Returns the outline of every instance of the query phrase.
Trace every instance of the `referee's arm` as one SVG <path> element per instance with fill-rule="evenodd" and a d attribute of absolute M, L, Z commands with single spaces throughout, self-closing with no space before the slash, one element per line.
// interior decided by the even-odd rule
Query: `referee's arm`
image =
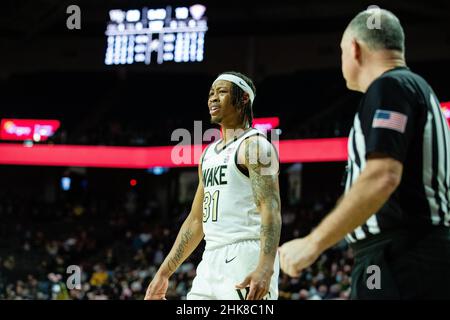
<path fill-rule="evenodd" d="M 382 207 L 396 189 L 400 183 L 402 174 L 403 167 L 402 163 L 395 159 L 378 154 L 373 154 L 368 157 L 367 165 L 348 192 L 337 206 L 310 235 L 310 239 L 319 248 L 320 252 L 324 251 L 338 242 L 346 235 L 365 222 Z"/>
<path fill-rule="evenodd" d="M 281 265 L 284 272 L 291 276 L 298 276 L 302 270 L 312 264 L 318 257 L 321 253 L 341 240 L 349 233 L 362 224 L 381 208 L 400 184 L 402 174 L 403 166 L 401 162 L 393 158 L 388 157 L 382 154 L 372 154 L 368 156 L 367 165 L 350 189 L 335 208 L 307 237 L 291 241 L 283 245 L 280 250 L 281 258 Z"/>

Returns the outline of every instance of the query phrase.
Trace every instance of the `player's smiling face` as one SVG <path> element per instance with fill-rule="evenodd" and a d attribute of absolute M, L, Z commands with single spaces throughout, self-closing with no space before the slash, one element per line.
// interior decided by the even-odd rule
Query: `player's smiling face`
<path fill-rule="evenodd" d="M 223 80 L 219 80 L 214 83 L 211 87 L 208 98 L 208 104 L 209 112 L 211 116 L 211 122 L 219 124 L 223 123 L 224 121 L 228 122 L 233 120 L 236 116 L 237 110 L 232 104 L 232 98 L 231 94 L 232 90 L 232 86 L 231 82 Z"/>

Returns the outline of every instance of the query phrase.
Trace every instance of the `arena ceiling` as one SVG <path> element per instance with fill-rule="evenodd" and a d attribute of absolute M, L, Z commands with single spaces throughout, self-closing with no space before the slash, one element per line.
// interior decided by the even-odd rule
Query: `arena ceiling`
<path fill-rule="evenodd" d="M 292 1 L 287 0 L 269 1 L 242 1 L 234 0 L 220 1 L 216 0 L 204 1 L 177 1 L 169 0 L 163 1 L 123 0 L 8 0 L 2 1 L 0 13 L 0 33 L 2 37 L 20 36 L 31 37 L 39 35 L 57 35 L 64 32 L 67 6 L 74 4 L 80 6 L 82 14 L 83 33 L 91 35 L 103 35 L 108 12 L 112 8 L 164 7 L 166 5 L 175 5 L 201 3 L 207 5 L 212 34 L 219 35 L 247 34 L 300 33 L 326 32 L 333 29 L 341 29 L 355 13 L 364 9 L 374 3 L 367 1 L 334 1 L 330 0 L 312 1 Z M 377 5 L 394 11 L 405 22 L 423 23 L 448 22 L 450 17 L 450 2 L 444 1 L 416 1 L 376 1 Z"/>

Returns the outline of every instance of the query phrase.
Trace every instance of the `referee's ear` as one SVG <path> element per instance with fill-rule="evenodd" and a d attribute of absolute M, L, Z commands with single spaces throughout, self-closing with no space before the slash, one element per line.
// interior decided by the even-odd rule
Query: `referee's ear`
<path fill-rule="evenodd" d="M 362 61 L 362 48 L 360 42 L 355 38 L 353 38 L 351 42 L 351 50 L 353 59 L 360 65 L 361 65 Z"/>

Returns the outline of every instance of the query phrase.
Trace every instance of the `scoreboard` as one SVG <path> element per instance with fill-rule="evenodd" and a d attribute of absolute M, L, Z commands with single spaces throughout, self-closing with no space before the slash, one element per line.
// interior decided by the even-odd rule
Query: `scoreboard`
<path fill-rule="evenodd" d="M 208 29 L 205 13 L 206 7 L 199 4 L 188 7 L 177 7 L 167 6 L 163 8 L 151 9 L 145 7 L 139 10 L 135 9 L 129 10 L 114 9 L 109 12 L 109 20 L 106 31 L 107 41 L 107 47 L 104 61 L 106 65 L 119 65 L 139 63 L 148 64 L 161 64 L 167 62 L 201 62 L 204 58 L 204 48 L 205 34 Z"/>

